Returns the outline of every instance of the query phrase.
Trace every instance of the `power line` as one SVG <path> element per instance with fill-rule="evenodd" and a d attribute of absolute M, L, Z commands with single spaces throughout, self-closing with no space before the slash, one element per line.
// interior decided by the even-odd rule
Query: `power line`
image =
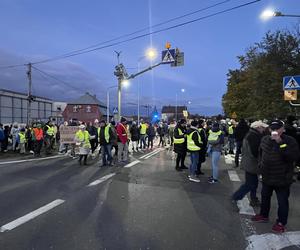
<path fill-rule="evenodd" d="M 1 66 L 0 65 L 0 69 L 5 69 L 14 68 L 22 66 L 26 66 L 26 64 L 17 64 L 15 65 Z"/>
<path fill-rule="evenodd" d="M 78 91 L 83 92 L 84 90 L 77 88 L 68 83 L 57 78 L 41 70 L 34 66 L 31 67 L 33 68 L 39 72 L 39 73 L 44 74 L 44 75 L 53 79 L 73 89 Z"/>
<path fill-rule="evenodd" d="M 261 1 L 262 0 L 256 0 L 230 8 L 211 14 L 185 22 L 165 28 L 151 32 L 150 32 L 137 36 L 124 40 L 110 44 L 92 49 L 87 50 L 80 52 L 71 54 L 57 58 L 52 59 L 48 59 L 32 63 L 33 64 L 39 64 L 58 60 L 83 54 L 89 53 L 95 51 L 100 50 L 118 45 L 131 41 L 139 39 L 150 35 L 159 33 L 177 28 L 193 23 L 206 19 L 235 10 L 243 7 L 248 6 Z"/>
<path fill-rule="evenodd" d="M 226 3 L 232 1 L 230 0 L 225 0 L 209 6 L 204 8 L 199 9 L 195 11 L 187 13 L 183 15 L 172 18 L 160 23 L 140 29 L 136 31 L 122 35 L 112 39 L 102 42 L 89 46 L 88 47 L 72 51 L 69 52 L 43 61 L 38 62 L 36 63 L 41 63 L 45 61 L 45 62 L 49 60 L 57 60 L 61 58 L 62 57 L 69 56 L 75 53 L 77 53 L 96 47 L 119 40 L 123 38 L 129 37 L 136 34 L 146 31 L 150 29 L 155 28 L 174 21 L 190 16 L 195 14 L 215 7 Z"/>

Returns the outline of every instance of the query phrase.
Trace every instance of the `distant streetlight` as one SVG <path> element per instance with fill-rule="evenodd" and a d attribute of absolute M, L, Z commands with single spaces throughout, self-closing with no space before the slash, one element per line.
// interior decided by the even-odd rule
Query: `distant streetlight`
<path fill-rule="evenodd" d="M 300 15 L 296 15 L 284 14 L 281 12 L 268 9 L 264 11 L 263 11 L 261 15 L 260 16 L 261 19 L 263 20 L 267 20 L 273 17 L 300 17 Z"/>
<path fill-rule="evenodd" d="M 176 102 L 175 113 L 176 121 L 178 121 L 178 110 L 177 112 L 178 108 L 177 105 L 178 107 L 178 95 L 176 92 Z M 186 91 L 183 87 L 180 91 L 183 93 Z"/>
<path fill-rule="evenodd" d="M 184 87 L 183 89 L 182 87 L 181 92 L 184 93 L 185 91 Z"/>

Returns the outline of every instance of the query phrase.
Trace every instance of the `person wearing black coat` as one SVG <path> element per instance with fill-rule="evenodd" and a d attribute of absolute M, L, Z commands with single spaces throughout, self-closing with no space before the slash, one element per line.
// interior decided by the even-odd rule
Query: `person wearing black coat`
<path fill-rule="evenodd" d="M 262 175 L 262 185 L 261 198 L 262 200 L 261 205 L 260 214 L 254 216 L 251 220 L 258 222 L 267 222 L 269 215 L 271 199 L 274 190 L 276 193 L 278 204 L 278 217 L 276 222 L 272 228 L 272 232 L 281 233 L 285 231 L 285 226 L 287 223 L 289 207 L 289 203 L 290 187 L 293 182 L 294 163 L 298 160 L 300 152 L 296 140 L 292 137 L 283 134 L 284 130 L 284 123 L 279 120 L 275 120 L 270 124 L 271 134 L 264 137 L 261 142 L 259 156 L 259 164 Z"/>
<path fill-rule="evenodd" d="M 182 171 L 184 169 L 188 169 L 184 164 L 185 159 L 187 150 L 186 133 L 186 121 L 183 119 L 181 119 L 177 125 L 174 130 L 174 151 L 177 155 L 176 161 L 176 165 L 175 169 L 178 171 Z M 180 167 L 179 165 L 180 163 Z"/>
<path fill-rule="evenodd" d="M 235 167 L 238 167 L 239 165 L 239 156 L 241 153 L 243 142 L 244 137 L 245 137 L 249 130 L 249 127 L 245 120 L 242 118 L 238 124 L 234 131 L 234 136 L 236 143 L 235 163 Z"/>
<path fill-rule="evenodd" d="M 204 129 L 205 122 L 204 120 L 200 120 L 198 121 L 199 133 L 201 138 L 202 146 L 199 152 L 199 161 L 197 167 L 196 175 L 203 175 L 205 174 L 201 171 L 201 167 L 202 163 L 204 163 L 206 159 L 207 147 L 207 138 L 205 127 Z"/>
<path fill-rule="evenodd" d="M 87 131 L 88 131 L 91 137 L 90 142 L 91 146 L 91 150 L 93 154 L 96 149 L 98 145 L 98 131 L 96 127 L 95 126 L 94 127 L 92 122 L 90 122 L 87 127 Z"/>
<path fill-rule="evenodd" d="M 135 122 L 133 122 L 131 127 L 130 130 L 132 145 L 132 150 L 133 152 L 135 148 L 137 152 L 138 150 L 138 146 L 140 138 L 140 131 L 138 127 Z"/>
<path fill-rule="evenodd" d="M 148 143 L 147 147 L 152 149 L 153 147 L 153 141 L 155 137 L 156 134 L 154 126 L 153 127 L 152 123 L 149 123 L 149 125 L 146 131 L 146 133 L 148 137 Z"/>

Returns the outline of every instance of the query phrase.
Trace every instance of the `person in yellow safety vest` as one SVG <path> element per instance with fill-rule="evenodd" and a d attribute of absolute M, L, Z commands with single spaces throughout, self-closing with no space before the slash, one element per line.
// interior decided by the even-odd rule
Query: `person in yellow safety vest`
<path fill-rule="evenodd" d="M 190 173 L 188 177 L 190 181 L 195 182 L 200 182 L 200 180 L 197 176 L 197 168 L 199 160 L 199 153 L 203 145 L 202 140 L 201 142 L 201 137 L 198 130 L 198 122 L 195 120 L 193 120 L 189 129 L 187 132 L 187 149 L 190 153 L 190 159 L 191 161 L 189 173 Z"/>
<path fill-rule="evenodd" d="M 47 125 L 46 123 L 45 130 L 45 143 L 46 149 L 45 147 L 46 153 L 47 154 L 51 154 L 52 148 L 53 148 L 54 140 L 54 136 L 55 132 L 54 127 L 52 122 L 50 121 Z"/>
<path fill-rule="evenodd" d="M 26 141 L 25 128 L 21 128 L 20 132 L 18 134 L 18 138 L 19 136 L 18 140 L 20 152 L 20 154 L 25 154 L 25 147 Z"/>
<path fill-rule="evenodd" d="M 177 155 L 176 159 L 176 163 L 175 170 L 177 171 L 181 171 L 184 169 L 188 169 L 184 164 L 185 159 L 187 150 L 186 139 L 186 121 L 185 119 L 181 119 L 176 126 L 174 130 L 174 151 Z M 180 163 L 180 167 L 179 165 Z"/>
<path fill-rule="evenodd" d="M 145 149 L 146 147 L 146 141 L 145 139 L 146 135 L 147 127 L 146 123 L 142 120 L 141 122 L 140 129 L 140 149 L 143 149 L 141 148 Z"/>
<path fill-rule="evenodd" d="M 218 178 L 219 162 L 221 154 L 223 143 L 224 145 L 224 135 L 220 129 L 220 127 L 218 123 L 214 123 L 211 130 L 209 131 L 208 140 L 208 151 L 207 149 L 208 154 L 212 159 L 211 158 L 212 166 L 212 175 L 213 176 L 209 177 L 209 183 L 213 184 L 218 182 Z"/>
<path fill-rule="evenodd" d="M 98 135 L 99 141 L 101 148 L 102 163 L 101 167 L 103 167 L 107 165 L 112 166 L 112 161 L 113 159 L 111 154 L 112 144 L 112 139 L 114 136 L 111 129 L 110 124 L 107 125 L 105 120 L 101 120 L 100 122 L 99 133 Z"/>
<path fill-rule="evenodd" d="M 233 124 L 230 122 L 228 122 L 228 134 L 229 150 L 229 154 L 234 154 L 234 128 Z"/>
<path fill-rule="evenodd" d="M 90 141 L 90 136 L 88 132 L 87 130 L 86 132 L 86 126 L 83 124 L 82 123 L 79 127 L 79 129 L 76 133 L 75 137 L 76 145 L 79 146 L 79 159 L 78 161 L 81 166 L 82 160 L 84 157 L 84 165 L 87 165 L 87 157 L 89 152 L 91 148 Z"/>

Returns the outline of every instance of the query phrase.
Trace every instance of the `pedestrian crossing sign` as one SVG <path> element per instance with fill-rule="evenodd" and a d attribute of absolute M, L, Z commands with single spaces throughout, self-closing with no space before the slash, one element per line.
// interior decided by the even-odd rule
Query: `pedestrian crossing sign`
<path fill-rule="evenodd" d="M 113 114 L 118 114 L 118 108 L 116 106 L 113 110 Z"/>
<path fill-rule="evenodd" d="M 286 90 L 300 90 L 300 75 L 296 76 L 285 76 L 283 79 L 283 89 Z"/>
<path fill-rule="evenodd" d="M 163 64 L 167 64 L 175 62 L 175 56 L 176 52 L 175 49 L 170 49 L 162 51 L 162 62 Z"/>

